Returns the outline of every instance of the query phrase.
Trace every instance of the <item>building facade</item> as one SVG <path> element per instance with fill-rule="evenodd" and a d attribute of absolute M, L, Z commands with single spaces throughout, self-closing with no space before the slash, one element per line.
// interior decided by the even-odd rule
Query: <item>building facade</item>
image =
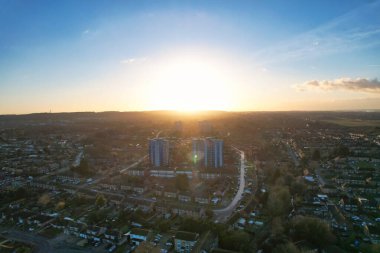
<path fill-rule="evenodd" d="M 150 162 L 154 167 L 158 167 L 165 166 L 169 165 L 169 141 L 165 139 L 161 138 L 154 138 L 156 139 L 151 139 L 149 142 L 149 154 Z"/>
<path fill-rule="evenodd" d="M 192 144 L 193 163 L 197 166 L 209 168 L 218 168 L 223 167 L 223 145 L 224 145 L 223 141 L 219 139 L 207 138 L 203 138 L 199 139 L 193 139 Z"/>

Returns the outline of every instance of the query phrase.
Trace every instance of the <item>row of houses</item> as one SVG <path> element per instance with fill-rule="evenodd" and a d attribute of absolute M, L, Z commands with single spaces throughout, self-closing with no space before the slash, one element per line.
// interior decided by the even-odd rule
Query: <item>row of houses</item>
<path fill-rule="evenodd" d="M 75 236 L 81 238 L 91 240 L 95 242 L 102 242 L 115 244 L 119 244 L 123 242 L 123 238 L 124 236 L 119 230 L 115 229 L 111 229 L 99 226 L 92 226 L 80 221 L 76 221 L 68 217 L 62 219 L 58 219 L 50 225 L 55 228 L 62 230 L 66 234 Z"/>
<path fill-rule="evenodd" d="M 181 192 L 171 187 L 163 188 L 159 188 L 152 191 L 156 197 L 162 197 L 171 199 L 175 199 L 181 202 L 193 202 L 201 204 L 210 204 L 211 202 L 216 203 L 219 201 L 219 197 L 212 197 L 207 193 L 197 193 L 185 192 Z M 127 185 L 105 184 L 98 185 L 103 189 L 111 191 L 130 191 L 139 194 L 145 193 L 148 189 L 148 187 L 144 185 Z"/>
<path fill-rule="evenodd" d="M 196 178 L 194 177 L 200 178 L 204 180 L 212 180 L 220 177 L 229 175 L 231 173 L 228 171 L 194 171 L 190 169 L 150 169 L 150 170 L 142 168 L 135 168 L 127 170 L 127 174 L 130 176 L 134 176 L 141 177 L 148 176 L 162 178 L 173 178 L 177 176 L 178 175 L 186 175 L 189 179 Z"/>
<path fill-rule="evenodd" d="M 56 215 L 51 215 L 33 212 L 30 211 L 26 209 L 21 210 L 16 212 L 11 208 L 9 209 L 3 209 L 0 213 L 1 222 L 2 221 L 14 222 L 21 225 L 35 225 L 39 227 L 42 227 L 48 224 L 56 219 Z"/>

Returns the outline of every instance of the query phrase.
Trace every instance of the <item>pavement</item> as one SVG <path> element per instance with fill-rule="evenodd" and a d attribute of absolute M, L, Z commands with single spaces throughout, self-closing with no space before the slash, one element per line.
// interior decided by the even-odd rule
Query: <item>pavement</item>
<path fill-rule="evenodd" d="M 286 142 L 287 150 L 288 148 L 288 153 L 291 157 L 292 158 L 294 163 L 296 167 L 300 166 L 300 162 L 291 146 L 290 146 L 288 142 Z"/>
<path fill-rule="evenodd" d="M 238 190 L 236 194 L 233 199 L 228 206 L 222 209 L 218 209 L 214 210 L 215 221 L 222 222 L 226 221 L 228 218 L 233 212 L 235 208 L 241 199 L 244 191 L 245 185 L 245 166 L 246 168 L 245 161 L 245 156 L 244 152 L 234 147 L 233 147 L 239 154 L 240 152 L 240 169 L 239 167 L 240 172 L 239 181 L 240 181 Z"/>
<path fill-rule="evenodd" d="M 39 253 L 48 253 L 53 252 L 52 248 L 48 240 L 45 238 L 41 236 L 26 232 L 18 231 L 12 229 L 8 230 L 7 230 L 0 235 L 5 238 L 30 244 L 36 247 L 36 252 Z"/>
<path fill-rule="evenodd" d="M 131 168 L 135 167 L 145 160 L 148 156 L 149 155 L 144 155 L 146 156 L 141 157 L 139 160 L 132 164 L 121 170 L 120 171 L 121 174 L 124 173 Z"/>

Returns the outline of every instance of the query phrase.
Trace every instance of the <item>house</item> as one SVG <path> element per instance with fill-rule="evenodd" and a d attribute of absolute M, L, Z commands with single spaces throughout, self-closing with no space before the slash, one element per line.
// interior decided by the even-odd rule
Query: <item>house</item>
<path fill-rule="evenodd" d="M 74 235 L 78 237 L 82 229 L 83 225 L 78 223 L 73 220 L 64 218 L 64 219 L 67 223 L 64 228 L 64 234 Z"/>
<path fill-rule="evenodd" d="M 110 230 L 106 230 L 104 234 L 104 239 L 106 242 L 115 244 L 119 242 L 121 238 L 121 234 L 118 230 L 112 229 L 114 230 L 108 229 Z"/>
<path fill-rule="evenodd" d="M 177 198 L 177 191 L 169 189 L 165 189 L 167 190 L 164 190 L 164 197 L 171 198 Z"/>
<path fill-rule="evenodd" d="M 95 241 L 101 241 L 101 237 L 104 233 L 106 229 L 104 227 L 94 226 L 88 226 L 86 231 L 86 235 L 87 233 L 89 239 L 93 239 Z"/>
<path fill-rule="evenodd" d="M 176 175 L 185 175 L 190 179 L 194 178 L 193 177 L 193 173 L 191 169 L 176 169 Z"/>
<path fill-rule="evenodd" d="M 219 172 L 214 172 L 204 171 L 206 172 L 201 172 L 200 174 L 200 178 L 204 180 L 213 180 L 217 178 L 221 177 L 221 173 Z"/>
<path fill-rule="evenodd" d="M 372 243 L 375 244 L 380 244 L 380 225 L 368 225 L 365 230 L 365 232 L 370 238 Z"/>
<path fill-rule="evenodd" d="M 35 216 L 31 219 L 33 224 L 37 224 L 35 225 L 42 227 L 52 222 L 55 218 L 50 216 L 44 215 L 37 215 Z"/>
<path fill-rule="evenodd" d="M 239 230 L 240 229 L 244 229 L 244 228 L 246 224 L 246 220 L 245 218 L 241 218 L 237 221 L 236 226 Z"/>
<path fill-rule="evenodd" d="M 174 170 L 164 169 L 166 170 L 162 169 L 153 169 L 151 170 L 150 171 L 150 176 L 155 177 L 173 178 L 175 177 L 175 172 Z"/>
<path fill-rule="evenodd" d="M 35 215 L 28 211 L 22 211 L 17 214 L 17 219 L 16 219 L 19 224 L 29 224 L 31 223 L 30 218 L 31 218 Z"/>
<path fill-rule="evenodd" d="M 209 194 L 196 194 L 194 198 L 194 200 L 196 203 L 203 204 L 208 204 L 210 203 L 210 199 L 208 195 Z"/>
<path fill-rule="evenodd" d="M 179 193 L 178 196 L 178 200 L 182 202 L 191 202 L 192 198 L 190 194 L 188 193 Z"/>
<path fill-rule="evenodd" d="M 139 228 L 133 228 L 129 233 L 130 238 L 132 242 L 136 245 L 139 245 L 141 242 L 146 241 L 147 241 L 148 236 L 150 232 L 150 230 Z"/>
<path fill-rule="evenodd" d="M 132 168 L 128 170 L 127 169 L 127 174 L 130 176 L 136 176 L 140 177 L 145 176 L 145 169 L 143 168 Z"/>
<path fill-rule="evenodd" d="M 174 239 L 175 248 L 175 252 L 182 253 L 189 253 L 191 252 L 199 237 L 199 234 L 195 233 L 188 232 L 184 231 L 177 231 L 175 235 L 175 241 Z"/>
<path fill-rule="evenodd" d="M 131 191 L 132 190 L 132 186 L 130 185 L 121 185 L 120 188 L 121 190 L 126 191 Z"/>
<path fill-rule="evenodd" d="M 379 210 L 380 206 L 375 199 L 371 199 L 369 200 L 364 198 L 360 198 L 359 196 L 358 201 L 364 210 L 370 212 L 377 212 L 375 211 Z"/>
<path fill-rule="evenodd" d="M 139 194 L 141 194 L 145 192 L 147 188 L 143 185 L 138 185 L 140 186 L 134 186 L 132 189 L 133 191 Z"/>
<path fill-rule="evenodd" d="M 155 189 L 154 192 L 155 196 L 159 197 L 162 196 L 163 191 L 159 189 Z"/>
<path fill-rule="evenodd" d="M 100 186 L 103 190 L 104 189 L 112 191 L 116 191 L 118 190 L 118 186 L 114 184 L 100 184 Z"/>

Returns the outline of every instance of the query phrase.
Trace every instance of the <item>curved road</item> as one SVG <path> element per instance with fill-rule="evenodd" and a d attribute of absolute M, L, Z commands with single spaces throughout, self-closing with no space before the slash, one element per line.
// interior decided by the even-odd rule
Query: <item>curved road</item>
<path fill-rule="evenodd" d="M 19 241 L 30 244 L 34 245 L 37 249 L 37 251 L 35 252 L 42 253 L 48 253 L 53 252 L 52 248 L 47 239 L 44 238 L 44 237 L 33 234 L 27 232 L 23 232 L 14 230 L 8 230 L 10 231 L 1 234 L 1 236 L 12 240 Z"/>
<path fill-rule="evenodd" d="M 240 152 L 240 166 L 239 171 L 240 169 L 240 175 L 239 177 L 240 181 L 239 188 L 235 196 L 231 202 L 228 206 L 222 209 L 220 209 L 214 210 L 215 217 L 215 221 L 223 222 L 227 220 L 227 219 L 233 212 L 236 206 L 242 197 L 243 191 L 244 193 L 245 183 L 245 156 L 244 152 L 240 150 L 235 147 L 233 147 L 239 154 Z"/>

